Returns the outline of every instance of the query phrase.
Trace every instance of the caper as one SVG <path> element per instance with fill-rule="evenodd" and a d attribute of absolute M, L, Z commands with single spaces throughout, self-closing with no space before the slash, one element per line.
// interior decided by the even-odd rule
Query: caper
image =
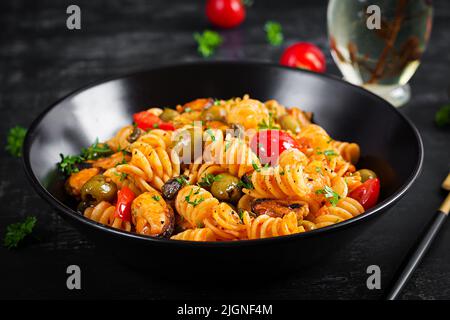
<path fill-rule="evenodd" d="M 300 132 L 301 128 L 299 123 L 296 118 L 290 115 L 286 114 L 279 118 L 279 122 L 281 126 L 281 128 L 285 130 L 289 130 L 294 133 L 296 133 Z"/>
<path fill-rule="evenodd" d="M 173 121 L 178 115 L 179 117 L 179 113 L 175 110 L 169 108 L 165 108 L 163 112 L 159 117 L 162 120 L 166 122 L 168 122 Z"/>
<path fill-rule="evenodd" d="M 211 194 L 219 200 L 228 202 L 235 203 L 241 198 L 242 194 L 241 189 L 239 185 L 240 179 L 232 175 L 227 173 L 223 173 L 215 177 L 214 181 L 211 186 Z"/>
<path fill-rule="evenodd" d="M 111 181 L 102 175 L 96 175 L 89 180 L 82 186 L 81 191 L 81 200 L 91 204 L 95 204 L 104 201 L 112 202 L 117 194 L 117 186 Z"/>
<path fill-rule="evenodd" d="M 377 176 L 375 172 L 369 169 L 362 169 L 357 171 L 361 177 L 361 181 L 364 182 L 370 179 L 377 178 Z"/>
<path fill-rule="evenodd" d="M 201 120 L 206 121 L 220 121 L 224 122 L 226 121 L 227 113 L 225 109 L 223 107 L 214 105 L 207 109 L 203 109 L 201 116 Z"/>

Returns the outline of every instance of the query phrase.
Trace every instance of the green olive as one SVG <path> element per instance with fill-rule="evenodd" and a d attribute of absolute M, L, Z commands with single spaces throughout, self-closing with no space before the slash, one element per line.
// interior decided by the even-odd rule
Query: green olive
<path fill-rule="evenodd" d="M 377 176 L 375 172 L 369 169 L 362 169 L 357 171 L 361 177 L 361 181 L 364 182 L 370 179 L 377 178 Z"/>
<path fill-rule="evenodd" d="M 191 161 L 194 161 L 196 156 L 198 157 L 202 155 L 203 140 L 202 139 L 202 132 L 201 128 L 197 127 L 191 127 L 180 132 L 176 139 L 174 146 L 175 150 L 181 158 L 181 163 L 194 163 Z"/>
<path fill-rule="evenodd" d="M 159 118 L 165 122 L 169 122 L 174 120 L 178 115 L 179 117 L 179 113 L 175 110 L 169 108 L 165 108 L 163 112 L 159 117 Z"/>
<path fill-rule="evenodd" d="M 227 173 L 223 173 L 215 177 L 214 181 L 211 186 L 211 194 L 219 200 L 228 202 L 235 203 L 241 198 L 242 194 L 241 189 L 239 186 L 240 179 L 234 176 Z"/>
<path fill-rule="evenodd" d="M 203 110 L 201 116 L 201 120 L 206 121 L 219 121 L 226 122 L 227 113 L 225 109 L 221 106 L 211 106 L 210 108 L 206 109 Z"/>
<path fill-rule="evenodd" d="M 281 128 L 285 130 L 289 130 L 294 133 L 296 133 L 300 132 L 301 128 L 299 123 L 297 119 L 294 117 L 290 115 L 286 114 L 287 115 L 284 115 L 279 118 L 279 122 L 281 126 Z"/>
<path fill-rule="evenodd" d="M 117 186 L 111 181 L 102 175 L 96 175 L 89 180 L 82 186 L 81 191 L 81 197 L 82 201 L 87 202 L 91 204 L 95 204 L 104 201 L 112 202 L 117 194 Z"/>

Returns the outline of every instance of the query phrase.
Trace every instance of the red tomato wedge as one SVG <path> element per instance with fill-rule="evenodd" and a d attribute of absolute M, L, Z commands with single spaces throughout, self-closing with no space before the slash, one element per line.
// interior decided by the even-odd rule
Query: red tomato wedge
<path fill-rule="evenodd" d="M 313 44 L 304 42 L 300 42 L 292 45 L 285 50 L 280 60 L 280 64 L 290 67 L 306 69 L 317 72 L 321 73 L 325 72 L 326 68 L 326 61 L 325 57 L 323 53 L 318 47 Z"/>
<path fill-rule="evenodd" d="M 299 144 L 286 132 L 278 130 L 261 130 L 253 137 L 250 144 L 251 148 L 257 155 L 261 161 L 262 164 L 265 164 L 269 163 L 275 165 L 278 161 L 279 156 L 283 151 L 294 148 L 300 149 Z"/>
<path fill-rule="evenodd" d="M 360 186 L 351 192 L 348 196 L 356 200 L 367 210 L 374 206 L 377 202 L 379 197 L 380 189 L 380 182 L 378 178 L 373 178 L 366 181 Z"/>
<path fill-rule="evenodd" d="M 123 188 L 118 191 L 117 196 L 118 197 L 117 201 L 115 213 L 114 217 L 120 218 L 124 221 L 130 221 L 131 219 L 131 206 L 132 202 L 135 198 L 135 194 L 127 187 L 121 187 Z"/>
<path fill-rule="evenodd" d="M 145 131 L 147 131 L 153 129 L 159 128 L 163 130 L 167 130 L 171 131 L 175 130 L 173 124 L 164 122 L 157 116 L 152 113 L 148 111 L 141 111 L 143 112 L 136 113 L 133 115 L 133 119 L 137 126 L 141 129 Z"/>

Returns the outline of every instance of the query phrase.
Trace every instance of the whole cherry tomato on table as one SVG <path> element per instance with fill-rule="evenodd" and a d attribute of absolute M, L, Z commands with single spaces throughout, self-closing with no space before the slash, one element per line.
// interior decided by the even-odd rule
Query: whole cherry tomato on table
<path fill-rule="evenodd" d="M 206 14 L 210 22 L 215 25 L 222 28 L 232 28 L 237 26 L 241 24 L 245 18 L 246 14 L 246 10 L 244 5 L 241 0 L 207 0 L 206 7 Z"/>
<path fill-rule="evenodd" d="M 133 119 L 137 126 L 141 129 L 145 131 L 158 128 L 164 130 L 168 130 L 172 131 L 175 129 L 173 125 L 173 124 L 165 122 L 159 118 L 159 117 L 152 113 L 148 111 L 141 111 L 143 112 L 136 113 L 133 115 Z"/>
<path fill-rule="evenodd" d="M 348 196 L 358 201 L 366 210 L 371 208 L 377 203 L 380 191 L 380 182 L 378 178 L 372 178 L 374 179 L 369 179 L 365 181 L 362 185 L 357 188 L 350 193 Z"/>
<path fill-rule="evenodd" d="M 269 164 L 274 165 L 277 163 L 279 155 L 284 151 L 293 148 L 300 149 L 299 144 L 286 132 L 278 130 L 261 130 L 255 134 L 250 143 L 251 148 L 257 155 L 263 164 Z"/>
<path fill-rule="evenodd" d="M 291 45 L 285 50 L 280 60 L 280 64 L 291 67 L 306 69 L 317 72 L 323 73 L 326 69 L 326 60 L 324 55 L 320 49 L 316 46 L 310 43 L 302 42 Z"/>

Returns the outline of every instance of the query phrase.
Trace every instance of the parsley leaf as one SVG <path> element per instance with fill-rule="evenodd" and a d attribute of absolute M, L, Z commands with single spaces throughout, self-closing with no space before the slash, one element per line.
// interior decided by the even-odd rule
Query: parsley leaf
<path fill-rule="evenodd" d="M 450 125 L 450 105 L 447 105 L 440 108 L 435 115 L 435 121 L 436 123 L 439 127 L 443 127 L 447 125 Z"/>
<path fill-rule="evenodd" d="M 113 152 L 106 143 L 99 143 L 98 138 L 97 138 L 93 144 L 87 148 L 83 148 L 80 156 L 86 160 L 94 160 L 103 157 L 111 155 Z"/>
<path fill-rule="evenodd" d="M 202 33 L 194 33 L 194 39 L 197 41 L 198 45 L 198 52 L 204 57 L 209 57 L 214 54 L 215 51 L 217 47 L 218 47 L 222 44 L 223 40 L 222 38 L 217 32 L 209 30 L 206 30 Z"/>
<path fill-rule="evenodd" d="M 216 140 L 212 130 L 211 129 L 207 129 L 206 132 L 210 137 L 212 142 L 214 142 Z"/>
<path fill-rule="evenodd" d="M 69 175 L 73 173 L 79 172 L 79 168 L 75 165 L 81 163 L 85 160 L 83 157 L 79 156 L 65 156 L 62 154 L 60 154 L 61 160 L 58 164 L 58 167 L 61 172 L 67 175 Z"/>
<path fill-rule="evenodd" d="M 153 199 L 156 201 L 160 201 L 161 199 L 161 197 L 157 195 L 153 195 L 152 198 Z"/>
<path fill-rule="evenodd" d="M 7 226 L 6 233 L 4 239 L 4 246 L 10 249 L 18 246 L 19 242 L 23 240 L 27 235 L 31 233 L 36 223 L 37 219 L 33 216 L 29 216 L 22 222 L 15 223 Z"/>
<path fill-rule="evenodd" d="M 211 186 L 213 182 L 218 181 L 223 177 L 220 175 L 214 176 L 216 175 L 210 174 L 205 175 L 207 176 L 202 177 L 201 181 L 198 184 L 202 187 L 209 187 Z"/>
<path fill-rule="evenodd" d="M 254 189 L 254 187 L 251 180 L 251 177 L 247 175 L 244 175 L 238 183 L 237 185 L 242 188 L 249 189 L 249 190 Z"/>
<path fill-rule="evenodd" d="M 193 192 L 192 188 L 190 192 L 185 198 L 185 201 L 189 204 L 195 207 L 199 204 L 204 201 L 204 199 L 202 195 L 200 198 L 195 199 L 192 202 L 190 198 Z M 198 191 L 193 195 L 198 194 L 199 190 Z"/>
<path fill-rule="evenodd" d="M 265 120 L 258 124 L 258 129 L 268 129 L 279 130 L 280 128 L 280 127 L 274 124 L 273 116 L 272 113 L 269 113 L 269 118 L 268 122 Z"/>
<path fill-rule="evenodd" d="M 12 156 L 18 157 L 22 157 L 22 148 L 24 140 L 27 130 L 24 128 L 20 126 L 17 126 L 12 128 L 8 132 L 6 149 Z"/>
<path fill-rule="evenodd" d="M 328 200 L 332 206 L 336 206 L 339 200 L 340 200 L 340 196 L 330 187 L 328 186 L 326 186 L 322 189 L 316 190 L 316 194 L 323 194 Z"/>
<path fill-rule="evenodd" d="M 271 45 L 275 46 L 279 46 L 283 43 L 284 37 L 282 32 L 282 28 L 281 24 L 273 21 L 269 21 L 265 23 L 264 29 L 266 32 L 266 36 L 267 40 Z"/>

